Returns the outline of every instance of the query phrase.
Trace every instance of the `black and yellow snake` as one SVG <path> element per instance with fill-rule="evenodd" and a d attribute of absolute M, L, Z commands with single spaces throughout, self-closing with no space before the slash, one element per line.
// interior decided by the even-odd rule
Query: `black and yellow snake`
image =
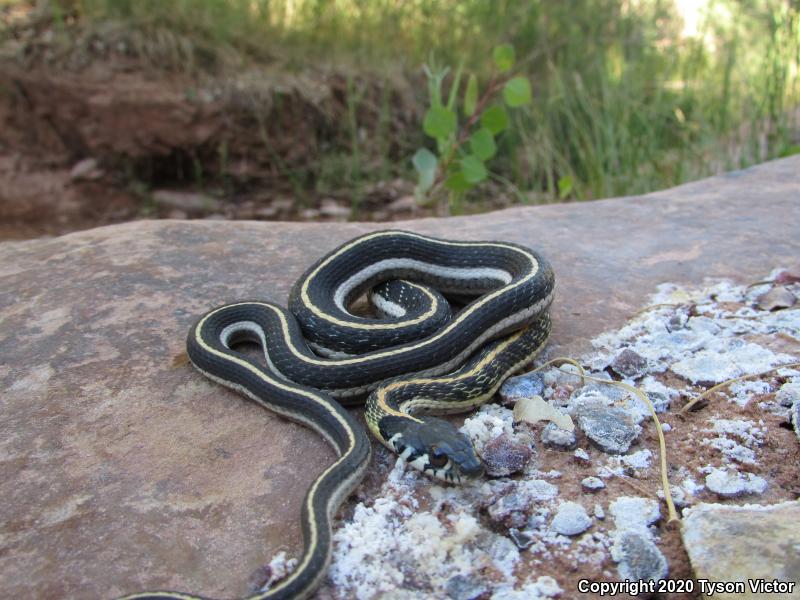
<path fill-rule="evenodd" d="M 202 316 L 189 332 L 186 349 L 194 366 L 209 378 L 246 395 L 267 408 L 310 427 L 326 439 L 340 457 L 315 480 L 306 495 L 302 509 L 304 552 L 292 574 L 271 589 L 247 597 L 251 599 L 307 598 L 325 577 L 331 554 L 331 520 L 338 507 L 361 480 L 371 456 L 368 436 L 342 405 L 361 403 L 367 395 L 366 422 L 376 438 L 413 466 L 442 480 L 456 482 L 481 476 L 484 468 L 467 438 L 447 421 L 419 415 L 463 412 L 486 402 L 508 376 L 532 360 L 546 342 L 550 329 L 548 310 L 555 289 L 552 268 L 538 253 L 512 243 L 445 241 L 403 231 L 383 231 L 358 237 L 321 258 L 296 283 L 290 295 L 289 310 L 272 303 L 252 301 L 223 305 Z M 166 591 L 138 593 L 124 598 L 197 600 L 204 596 Z M 367 292 L 379 318 L 359 317 L 350 312 L 352 303 Z M 242 341 L 259 343 L 264 351 L 264 362 L 234 349 Z M 453 314 L 445 297 L 457 300 L 464 308 Z"/>

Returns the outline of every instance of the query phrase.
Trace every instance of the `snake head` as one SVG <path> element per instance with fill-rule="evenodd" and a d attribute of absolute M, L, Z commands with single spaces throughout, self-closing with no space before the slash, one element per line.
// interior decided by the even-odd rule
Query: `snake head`
<path fill-rule="evenodd" d="M 387 438 L 390 445 L 407 463 L 426 474 L 450 483 L 459 483 L 481 477 L 484 473 L 484 468 L 471 443 L 467 437 L 456 429 L 450 422 L 435 418 L 429 418 L 423 421 L 403 419 L 402 427 Z"/>

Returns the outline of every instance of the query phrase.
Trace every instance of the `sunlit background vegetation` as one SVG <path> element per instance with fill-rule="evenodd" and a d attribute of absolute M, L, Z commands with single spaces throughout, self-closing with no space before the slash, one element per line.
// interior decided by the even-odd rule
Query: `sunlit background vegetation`
<path fill-rule="evenodd" d="M 46 3 L 56 21 L 76 18 L 95 24 L 114 22 L 151 36 L 173 34 L 175 60 L 196 71 L 216 71 L 267 62 L 289 70 L 336 69 L 381 81 L 402 74 L 418 88 L 419 115 L 425 111 L 426 93 L 421 68 L 426 62 L 463 67 L 484 83 L 492 76 L 491 48 L 509 41 L 517 52 L 516 70 L 528 76 L 533 87 L 534 103 L 514 113 L 512 127 L 500 140 L 499 154 L 490 167 L 531 202 L 595 198 L 646 192 L 800 151 L 797 110 L 800 105 L 800 4 L 790 0 L 494 0 L 78 0 Z M 409 159 L 416 147 L 427 142 L 419 126 L 391 134 L 405 139 L 391 140 L 409 152 L 400 156 L 379 150 L 391 146 L 387 141 L 356 136 L 334 151 L 346 169 L 336 169 L 335 185 L 356 190 L 377 179 L 392 176 L 414 177 Z M 325 186 L 325 168 L 303 185 Z M 355 97 L 351 117 L 357 132 L 359 113 Z M 391 135 L 377 128 L 370 136 Z"/>

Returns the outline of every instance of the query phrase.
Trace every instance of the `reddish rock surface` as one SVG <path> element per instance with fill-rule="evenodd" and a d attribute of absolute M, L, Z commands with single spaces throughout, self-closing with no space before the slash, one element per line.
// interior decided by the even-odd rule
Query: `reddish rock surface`
<path fill-rule="evenodd" d="M 163 587 L 227 597 L 245 593 L 258 583 L 260 568 L 280 549 L 294 555 L 299 546 L 298 508 L 306 487 L 333 455 L 318 437 L 205 380 L 181 361 L 185 334 L 194 318 L 216 304 L 244 298 L 262 298 L 284 303 L 292 283 L 316 257 L 355 235 L 380 228 L 372 224 L 296 224 L 284 223 L 144 221 L 46 239 L 0 244 L 0 377 L 3 387 L 0 433 L 0 577 L 6 597 L 106 598 L 123 593 Z M 800 221 L 800 156 L 638 198 L 512 209 L 480 216 L 407 222 L 397 227 L 453 239 L 499 239 L 530 245 L 543 251 L 553 261 L 558 281 L 551 354 L 579 353 L 598 332 L 616 326 L 641 307 L 659 282 L 699 284 L 707 277 L 726 277 L 742 283 L 763 278 L 774 266 L 791 266 L 800 252 L 796 226 Z"/>

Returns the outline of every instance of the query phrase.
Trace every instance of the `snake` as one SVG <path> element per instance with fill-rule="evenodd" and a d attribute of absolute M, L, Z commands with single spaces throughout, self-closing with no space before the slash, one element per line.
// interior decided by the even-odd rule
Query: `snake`
<path fill-rule="evenodd" d="M 209 379 L 234 390 L 270 410 L 313 429 L 331 445 L 338 458 L 313 481 L 304 498 L 301 513 L 304 547 L 298 563 L 289 575 L 275 585 L 248 595 L 248 600 L 309 598 L 325 578 L 332 554 L 332 520 L 338 508 L 361 481 L 372 456 L 369 436 L 345 407 L 366 402 L 364 419 L 374 437 L 413 467 L 437 479 L 455 484 L 479 478 L 485 470 L 469 439 L 449 421 L 429 415 L 465 412 L 489 401 L 506 378 L 530 362 L 545 345 L 551 328 L 548 310 L 554 296 L 555 282 L 552 267 L 540 253 L 515 243 L 443 240 L 408 231 L 386 230 L 362 235 L 336 248 L 315 262 L 292 286 L 287 307 L 259 300 L 232 302 L 209 311 L 197 320 L 187 335 L 187 353 L 194 367 Z M 124 600 L 206 600 L 206 596 L 170 591 L 153 591 L 123 596 Z M 374 314 L 366 316 L 353 309 L 366 296 Z M 259 344 L 262 357 L 241 350 L 245 343 Z"/>

